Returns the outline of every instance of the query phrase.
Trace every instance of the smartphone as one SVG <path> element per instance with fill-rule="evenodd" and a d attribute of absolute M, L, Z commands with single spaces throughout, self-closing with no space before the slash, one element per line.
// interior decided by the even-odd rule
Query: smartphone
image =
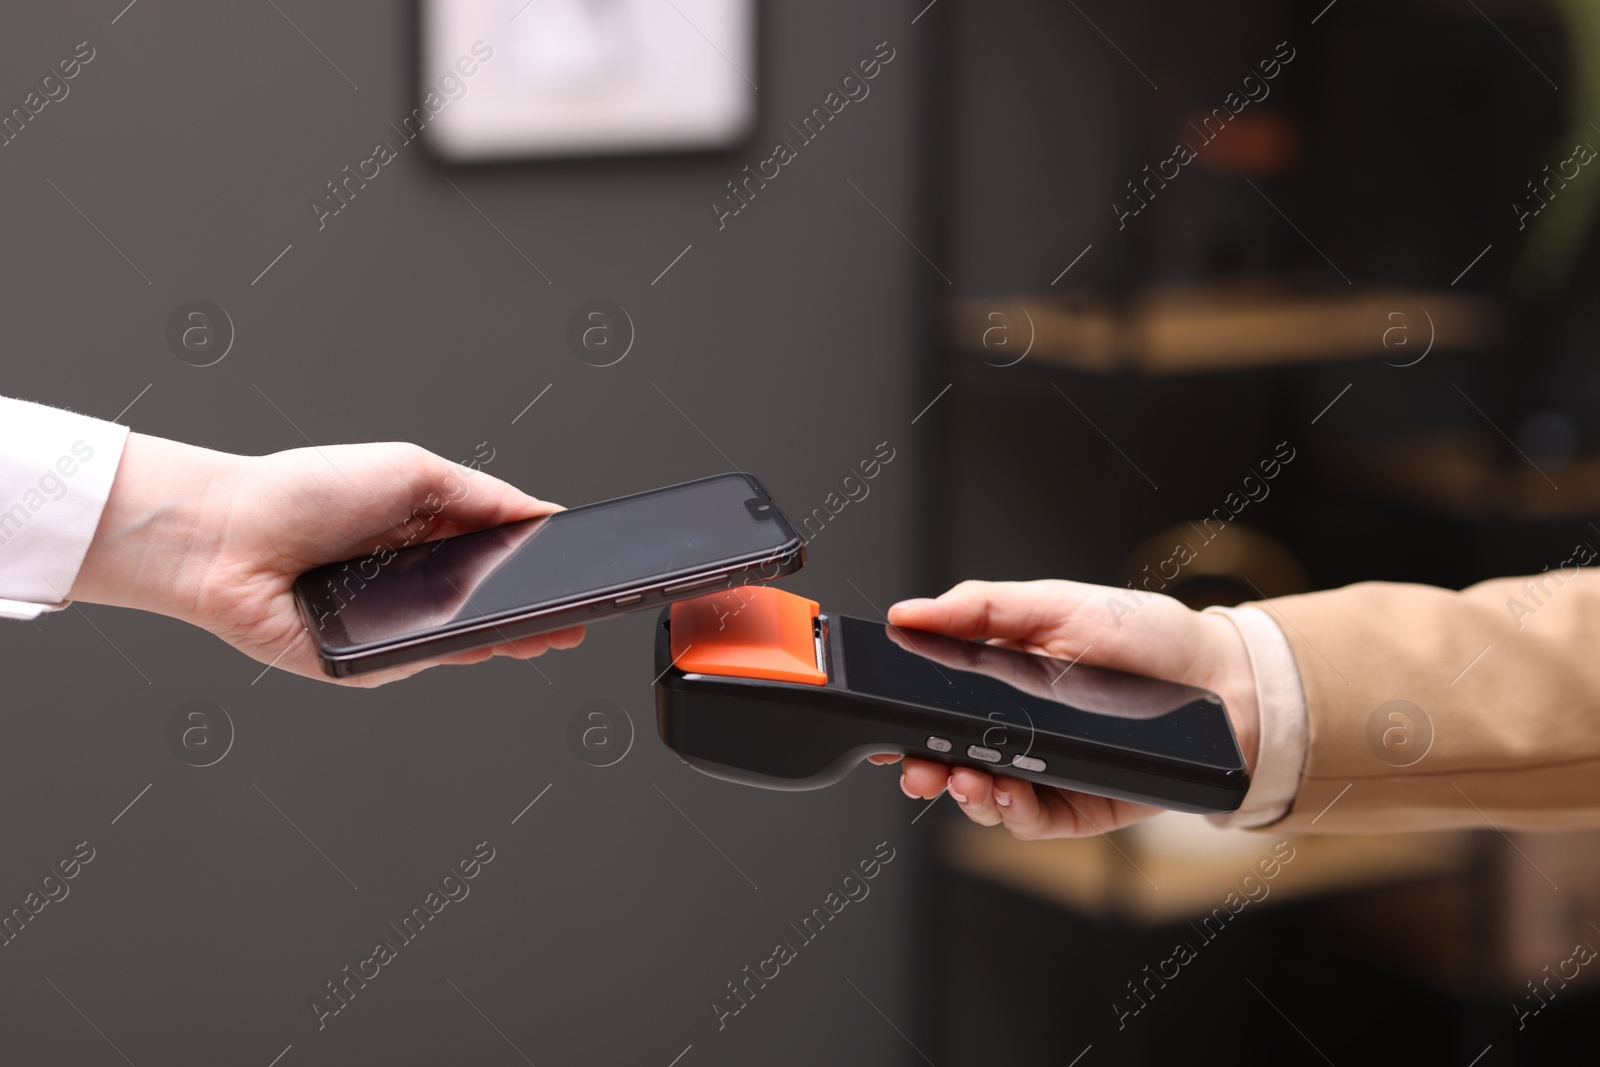
<path fill-rule="evenodd" d="M 822 611 L 815 602 L 771 588 L 725 591 L 673 606 L 663 617 L 656 644 L 658 728 L 663 741 L 691 765 L 712 776 L 772 789 L 814 789 L 839 781 L 870 754 L 896 753 L 1057 787 L 1191 812 L 1216 813 L 1236 810 L 1250 785 L 1246 768 L 1221 697 L 1196 687 Z"/>
<path fill-rule="evenodd" d="M 562 511 L 546 516 L 391 550 L 310 570 L 295 581 L 294 593 L 326 673 L 346 677 L 581 624 L 681 599 L 713 589 L 769 581 L 799 569 L 804 563 L 804 541 L 757 479 L 745 473 L 729 473 Z"/>

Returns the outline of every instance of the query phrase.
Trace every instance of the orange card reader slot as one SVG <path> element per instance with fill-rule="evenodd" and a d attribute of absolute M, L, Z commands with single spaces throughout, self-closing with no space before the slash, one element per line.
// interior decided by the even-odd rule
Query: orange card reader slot
<path fill-rule="evenodd" d="M 826 685 L 828 675 L 819 668 L 814 622 L 821 608 L 817 602 L 767 586 L 746 586 L 674 603 L 670 610 L 670 642 L 674 665 L 688 673 Z"/>

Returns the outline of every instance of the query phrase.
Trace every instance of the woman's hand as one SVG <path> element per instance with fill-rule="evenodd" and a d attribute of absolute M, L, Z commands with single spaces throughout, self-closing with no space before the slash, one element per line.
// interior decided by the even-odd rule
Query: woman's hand
<path fill-rule="evenodd" d="M 992 642 L 1025 651 L 1202 687 L 1222 695 L 1248 767 L 1254 769 L 1260 722 L 1253 677 L 1244 642 L 1227 618 L 1195 612 L 1168 596 L 1055 580 L 1022 583 L 963 582 L 934 600 L 910 600 L 894 605 L 888 613 L 891 625 Z M 1081 836 L 1108 831 L 1156 814 L 1159 808 L 1051 787 L 1036 786 L 1024 780 L 908 757 L 902 767 L 901 788 L 911 797 L 931 800 L 947 789 L 969 818 L 984 826 L 1002 824 L 1019 840 Z M 873 762 L 895 762 L 899 756 L 879 756 Z"/>
<path fill-rule="evenodd" d="M 203 626 L 257 661 L 327 682 L 291 592 L 295 577 L 313 567 L 470 530 L 549 514 L 559 507 L 536 499 L 495 478 L 451 462 L 410 443 L 360 444 L 297 449 L 260 457 L 239 457 L 140 434 L 130 434 L 101 521 L 70 594 L 73 599 L 152 610 Z M 339 681 L 345 684 L 373 687 L 439 664 L 477 663 L 497 654 L 529 658 L 552 648 L 570 648 L 582 641 L 583 629 L 574 628 Z"/>

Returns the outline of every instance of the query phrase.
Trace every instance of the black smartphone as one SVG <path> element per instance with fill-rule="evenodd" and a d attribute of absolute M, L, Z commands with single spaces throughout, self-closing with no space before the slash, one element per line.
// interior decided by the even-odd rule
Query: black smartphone
<path fill-rule="evenodd" d="M 691 765 L 710 775 L 750 785 L 790 790 L 819 788 L 840 780 L 869 754 L 893 753 L 1020 778 L 1031 782 L 1191 812 L 1218 813 L 1237 809 L 1250 781 L 1221 697 L 1195 687 L 821 611 L 816 604 L 775 589 L 730 591 L 678 604 L 664 615 L 656 643 L 658 729 L 663 741 Z M 811 606 L 801 619 L 793 601 Z"/>
<path fill-rule="evenodd" d="M 313 569 L 296 579 L 295 594 L 325 672 L 337 677 L 351 676 L 458 651 L 487 646 L 666 603 L 713 589 L 768 581 L 799 569 L 804 563 L 804 542 L 756 477 L 730 473 L 557 512 L 552 515 L 418 544 Z"/>

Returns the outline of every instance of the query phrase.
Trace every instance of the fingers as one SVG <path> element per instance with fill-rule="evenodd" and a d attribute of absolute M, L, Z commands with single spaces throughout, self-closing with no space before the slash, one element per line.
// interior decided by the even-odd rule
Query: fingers
<path fill-rule="evenodd" d="M 1005 825 L 1024 840 L 1041 836 L 1047 828 L 1047 820 L 1028 783 L 1009 778 L 996 778 L 984 772 L 964 767 L 953 768 L 934 762 L 907 757 L 904 761 L 901 778 L 901 789 L 913 799 L 934 800 L 946 789 L 970 820 L 984 826 Z"/>
<path fill-rule="evenodd" d="M 493 657 L 495 653 L 493 648 L 485 648 L 451 654 L 437 659 L 346 677 L 332 678 L 320 672 L 310 670 L 302 671 L 306 676 L 352 688 L 372 689 L 409 678 L 424 671 L 441 666 L 469 665 L 483 662 Z"/>
<path fill-rule="evenodd" d="M 1158 813 L 1158 808 L 1033 783 L 965 767 L 953 767 L 912 757 L 904 758 L 900 780 L 902 790 L 909 798 L 932 802 L 947 790 L 965 815 L 974 822 L 985 827 L 1001 825 L 1016 838 L 1024 841 L 1103 834 Z M 874 762 L 889 762 L 897 757 L 868 757 Z"/>
<path fill-rule="evenodd" d="M 890 608 L 888 618 L 893 625 L 934 631 L 962 638 L 1025 640 L 1037 632 L 1058 622 L 1081 598 L 1073 594 L 1079 583 L 1059 581 L 1045 581 L 1021 583 L 1004 582 L 964 581 L 935 599 L 917 599 L 901 602 Z"/>
<path fill-rule="evenodd" d="M 558 650 L 568 650 L 576 647 L 581 644 L 584 639 L 586 632 L 584 627 L 579 626 L 556 631 L 543 635 L 548 639 L 550 648 Z"/>
<path fill-rule="evenodd" d="M 325 681 L 336 681 L 351 687 L 372 688 L 402 680 L 435 667 L 474 665 L 501 656 L 517 659 L 533 659 L 552 649 L 564 650 L 576 647 L 584 640 L 584 627 L 572 627 L 567 629 L 527 637 L 482 648 L 453 653 L 428 661 L 347 678 L 333 679 L 313 668 L 296 672 Z"/>
<path fill-rule="evenodd" d="M 549 634 L 539 634 L 496 645 L 489 650 L 493 655 L 525 660 L 542 656 L 550 647 Z"/>
<path fill-rule="evenodd" d="M 899 762 L 902 758 L 900 754 L 884 753 L 867 756 L 868 761 L 876 765 L 885 765 Z"/>
<path fill-rule="evenodd" d="M 1007 830 L 1019 840 L 1028 841 L 1055 835 L 1055 821 L 1051 813 L 1041 801 L 1032 784 L 1024 780 L 1000 776 L 995 780 L 992 793 L 1001 818 Z"/>
<path fill-rule="evenodd" d="M 903 762 L 900 785 L 909 798 L 931 801 L 947 790 L 967 817 L 981 826 L 1003 825 L 1015 838 L 1026 841 L 1099 832 L 1091 822 L 1054 791 L 1045 789 L 1041 795 L 1030 782 L 1008 777 L 996 777 L 973 768 L 953 767 L 908 756 Z M 1114 812 L 1104 810 L 1101 817 L 1107 825 L 1113 824 Z M 1076 799 L 1091 805 L 1105 798 L 1080 796 Z M 868 757 L 877 763 L 899 757 Z"/>
<path fill-rule="evenodd" d="M 951 768 L 935 762 L 908 757 L 903 762 L 901 777 L 901 788 L 908 796 L 916 799 L 933 800 L 943 793 L 948 782 Z"/>
<path fill-rule="evenodd" d="M 957 767 L 951 771 L 949 779 L 949 793 L 969 819 L 983 826 L 995 826 L 1002 822 L 1001 808 L 997 803 L 994 789 L 995 779 L 989 774 L 969 768 Z"/>
<path fill-rule="evenodd" d="M 540 656 L 550 649 L 565 650 L 577 647 L 584 640 L 585 632 L 584 627 L 571 627 L 565 629 L 518 639 L 493 646 L 491 651 L 493 655 L 522 659 L 528 659 Z"/>

